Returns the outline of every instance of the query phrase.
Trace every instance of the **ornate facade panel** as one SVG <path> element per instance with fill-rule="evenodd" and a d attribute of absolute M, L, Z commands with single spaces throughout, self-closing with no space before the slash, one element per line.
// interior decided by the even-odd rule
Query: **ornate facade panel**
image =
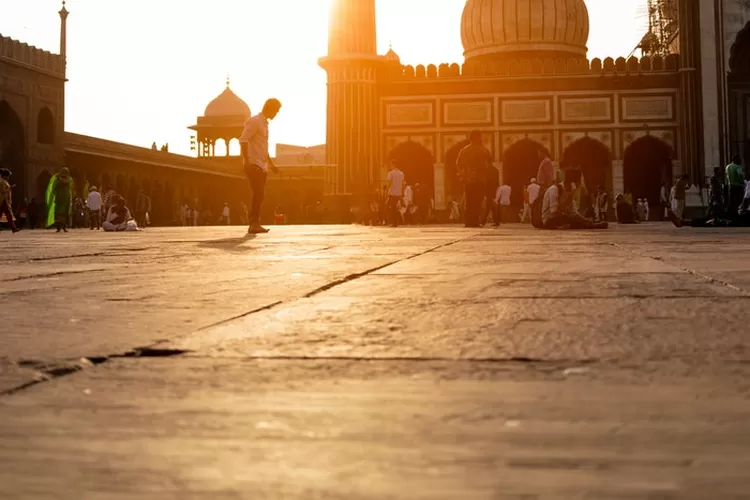
<path fill-rule="evenodd" d="M 389 128 L 422 127 L 432 127 L 436 126 L 435 107 L 434 101 L 423 101 L 419 102 L 400 102 L 396 103 L 392 102 L 384 102 L 384 127 Z"/>
<path fill-rule="evenodd" d="M 561 133 L 560 143 L 561 149 L 560 153 L 564 153 L 567 148 L 580 139 L 587 137 L 595 140 L 601 143 L 614 155 L 613 145 L 614 147 L 613 131 L 609 130 L 596 130 L 594 131 L 566 131 Z"/>
<path fill-rule="evenodd" d="M 502 156 L 506 150 L 521 140 L 528 139 L 538 143 L 552 153 L 554 145 L 553 136 L 553 132 L 530 132 L 526 133 L 520 132 L 518 133 L 514 133 L 502 134 L 501 139 L 501 144 L 502 150 L 500 156 Z"/>
<path fill-rule="evenodd" d="M 587 98 L 559 98 L 559 111 L 560 123 L 566 124 L 577 123 L 605 123 L 609 124 L 614 122 L 614 98 L 611 96 Z"/>
<path fill-rule="evenodd" d="M 620 117 L 622 122 L 667 121 L 673 121 L 675 118 L 675 95 L 631 95 L 629 96 L 621 96 L 620 103 Z"/>
<path fill-rule="evenodd" d="M 671 147 L 675 156 L 676 152 L 677 140 L 676 141 L 677 134 L 676 129 L 669 128 L 671 129 L 647 130 L 631 130 L 623 131 L 622 136 L 622 148 L 623 154 L 628 147 L 636 141 L 641 138 L 649 135 L 662 141 Z"/>
<path fill-rule="evenodd" d="M 405 142 L 409 140 L 409 135 L 386 135 L 383 139 L 383 157 L 386 158 L 389 153 L 400 143 Z"/>
<path fill-rule="evenodd" d="M 429 151 L 432 155 L 434 160 L 437 156 L 436 139 L 434 134 L 427 134 L 423 135 L 410 135 L 407 139 L 420 145 Z"/>
<path fill-rule="evenodd" d="M 648 135 L 648 132 L 644 130 L 630 130 L 622 132 L 622 145 L 621 150 L 624 154 L 625 150 L 633 143 L 644 136 Z"/>
<path fill-rule="evenodd" d="M 442 149 L 443 155 L 455 145 L 467 139 L 468 134 L 464 133 L 458 134 L 443 134 L 441 138 L 442 142 Z"/>
<path fill-rule="evenodd" d="M 523 99 L 501 100 L 499 106 L 500 107 L 499 114 L 501 123 L 506 124 L 523 124 L 527 125 L 536 124 L 548 124 L 552 123 L 552 111 L 553 107 L 551 98 L 544 98 L 540 99 Z"/>
<path fill-rule="evenodd" d="M 442 103 L 442 117 L 441 124 L 445 126 L 461 126 L 465 125 L 490 126 L 494 124 L 493 107 L 493 102 L 491 98 L 484 100 L 444 100 Z"/>

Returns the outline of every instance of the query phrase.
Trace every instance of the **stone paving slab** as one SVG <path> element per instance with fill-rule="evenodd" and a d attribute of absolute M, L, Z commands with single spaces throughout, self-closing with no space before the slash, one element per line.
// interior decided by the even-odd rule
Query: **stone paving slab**
<path fill-rule="evenodd" d="M 750 412 L 746 366 L 711 374 L 683 368 L 648 367 L 650 373 L 619 367 L 481 363 L 308 361 L 217 361 L 172 358 L 116 361 L 2 401 L 0 432 L 0 483 L 11 498 L 330 498 L 479 499 L 510 498 L 739 498 L 746 493 L 749 439 L 746 428 Z"/>
<path fill-rule="evenodd" d="M 12 265 L 0 267 L 0 289 L 6 330 L 0 335 L 0 497 L 19 498 L 321 498 L 716 499 L 747 497 L 750 346 L 744 313 L 750 303 L 750 265 L 743 256 L 750 243 L 750 231 L 680 230 L 664 224 L 646 224 L 596 232 L 546 232 L 516 225 L 477 230 L 458 228 L 279 227 L 254 240 L 236 235 L 243 228 L 175 228 L 112 236 L 77 230 L 65 236 L 47 232 L 0 233 L 0 247 Z"/>
<path fill-rule="evenodd" d="M 80 230 L 65 234 L 42 231 L 23 232 L 12 236 L 3 232 L 0 249 L 12 257 L 0 270 L 0 292 L 8 333 L 0 336 L 0 351 L 14 359 L 56 359 L 103 356 L 117 354 L 215 324 L 282 301 L 293 300 L 338 280 L 412 256 L 471 234 L 445 230 L 423 234 L 418 231 L 399 239 L 386 230 L 374 231 L 370 227 L 276 228 L 265 238 L 242 237 L 244 228 L 177 228 L 113 234 Z"/>

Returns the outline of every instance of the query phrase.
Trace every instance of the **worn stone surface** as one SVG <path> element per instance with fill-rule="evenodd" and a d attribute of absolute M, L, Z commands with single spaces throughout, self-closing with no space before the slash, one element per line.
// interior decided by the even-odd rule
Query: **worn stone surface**
<path fill-rule="evenodd" d="M 471 231 L 459 228 L 282 227 L 256 239 L 237 237 L 238 228 L 165 229 L 113 236 L 88 232 L 0 234 L 0 248 L 14 264 L 0 268 L 0 287 L 6 330 L 0 339 L 0 481 L 9 498 L 520 498 L 696 498 L 744 498 L 748 489 L 750 393 L 750 349 L 744 312 L 750 304 L 750 265 L 743 257 L 750 241 L 750 231 L 677 229 L 652 223 L 595 233 L 543 232 L 519 226 Z M 121 356 L 141 346 L 151 346 L 138 357 Z"/>

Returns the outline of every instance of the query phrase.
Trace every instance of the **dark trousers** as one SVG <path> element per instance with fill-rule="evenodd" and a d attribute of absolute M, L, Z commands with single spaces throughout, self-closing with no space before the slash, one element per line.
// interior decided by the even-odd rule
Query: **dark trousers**
<path fill-rule="evenodd" d="M 244 168 L 249 182 L 252 193 L 252 197 L 250 211 L 250 224 L 258 224 L 260 221 L 260 215 L 261 207 L 265 194 L 265 187 L 267 179 L 267 172 L 257 165 L 251 165 Z"/>
<path fill-rule="evenodd" d="M 400 196 L 389 196 L 387 204 L 388 221 L 392 226 L 397 226 L 400 219 L 399 206 Z"/>
<path fill-rule="evenodd" d="M 488 219 L 489 215 L 492 214 L 493 222 L 496 225 L 500 223 L 500 212 L 499 205 L 495 201 L 495 193 L 490 193 L 489 191 L 485 193 L 485 209 L 482 218 L 482 223 L 486 224 Z"/>
<path fill-rule="evenodd" d="M 480 182 L 474 182 L 472 183 L 467 183 L 465 187 L 465 198 L 466 202 L 465 219 L 465 227 L 478 227 L 480 222 L 480 215 L 481 207 L 484 196 L 483 184 Z"/>
<path fill-rule="evenodd" d="M 92 230 L 96 229 L 100 229 L 101 225 L 101 210 L 89 211 L 90 225 L 90 229 Z"/>
<path fill-rule="evenodd" d="M 745 190 L 744 186 L 729 185 L 729 204 L 727 208 L 727 212 L 730 218 L 734 218 L 737 217 L 738 212 L 744 198 Z"/>
<path fill-rule="evenodd" d="M 11 208 L 7 201 L 3 201 L 0 205 L 0 216 L 4 214 L 7 218 L 8 224 L 12 231 L 17 231 L 17 228 L 14 219 L 13 213 Z"/>
<path fill-rule="evenodd" d="M 531 206 L 531 220 L 533 227 L 539 228 L 543 228 L 544 226 L 542 219 L 542 212 L 544 196 L 546 191 L 549 186 L 542 186 L 538 195 L 534 202 Z"/>

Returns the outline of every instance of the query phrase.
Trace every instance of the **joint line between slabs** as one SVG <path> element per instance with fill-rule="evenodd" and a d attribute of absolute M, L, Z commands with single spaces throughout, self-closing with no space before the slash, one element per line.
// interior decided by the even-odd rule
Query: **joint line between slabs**
<path fill-rule="evenodd" d="M 750 293 L 749 291 L 725 281 L 700 272 L 691 268 L 683 267 L 653 256 L 627 248 L 617 243 L 610 243 L 612 246 L 632 255 L 657 261 L 684 272 L 701 279 L 709 283 L 719 284 L 745 296 L 750 297 Z"/>

